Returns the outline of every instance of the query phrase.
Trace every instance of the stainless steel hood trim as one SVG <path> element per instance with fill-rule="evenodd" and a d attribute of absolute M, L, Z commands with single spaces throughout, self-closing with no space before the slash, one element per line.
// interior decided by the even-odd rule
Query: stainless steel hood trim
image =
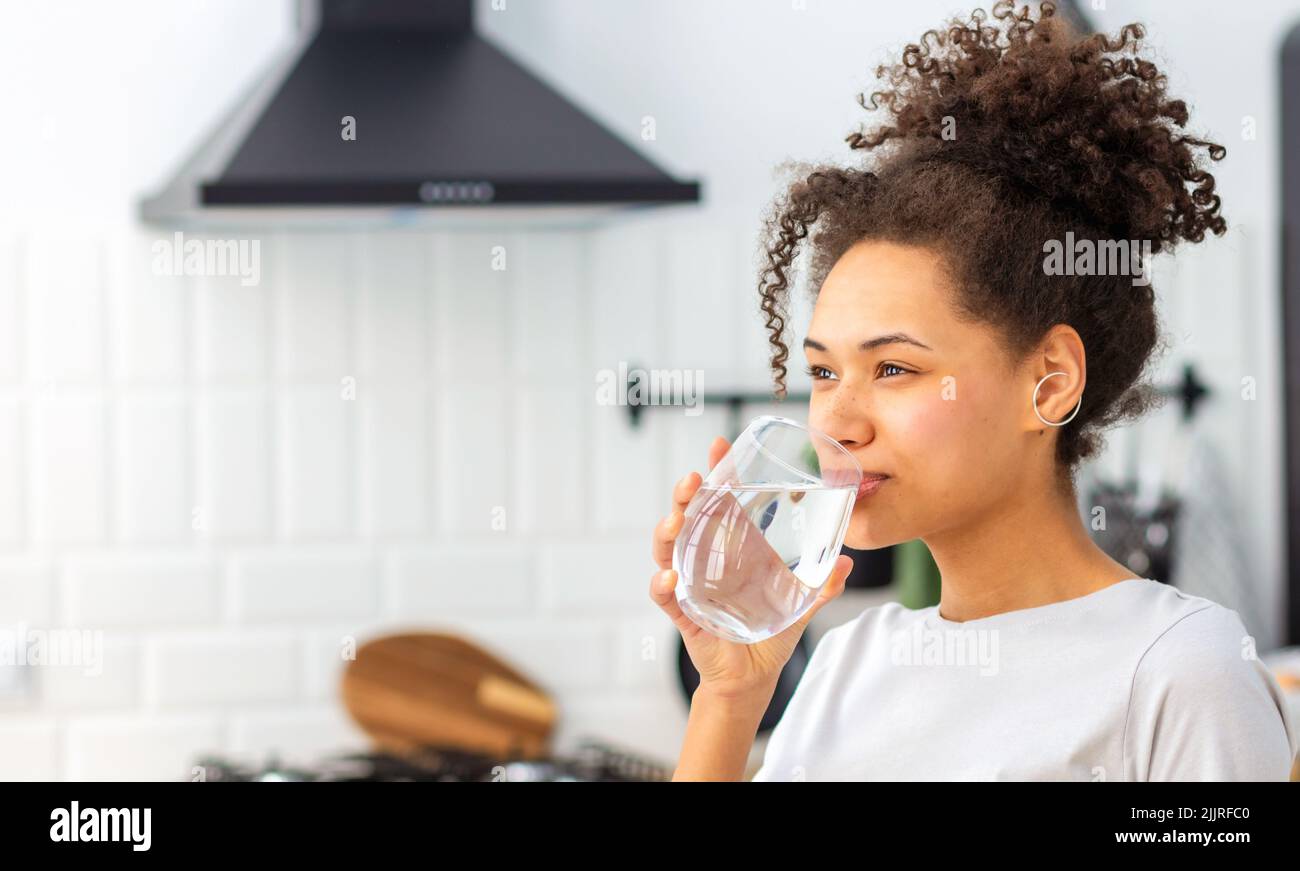
<path fill-rule="evenodd" d="M 146 223 L 171 225 L 204 220 L 199 194 L 202 183 L 219 174 L 277 93 L 294 68 L 299 57 L 315 37 L 315 26 L 308 26 L 300 32 L 294 43 L 277 57 L 263 74 L 236 101 L 234 107 L 212 130 L 190 159 L 177 171 L 168 185 L 156 195 L 142 199 L 140 218 Z"/>

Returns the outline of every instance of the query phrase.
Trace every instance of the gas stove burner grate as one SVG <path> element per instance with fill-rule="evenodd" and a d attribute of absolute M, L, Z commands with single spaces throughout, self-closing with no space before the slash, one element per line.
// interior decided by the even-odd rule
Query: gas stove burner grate
<path fill-rule="evenodd" d="M 285 765 L 273 756 L 259 767 L 215 756 L 206 756 L 198 760 L 201 779 L 207 782 L 401 782 L 650 782 L 671 780 L 671 770 L 636 754 L 599 741 L 582 741 L 573 755 L 530 759 L 501 759 L 455 748 L 427 747 L 402 755 L 383 752 L 357 752 L 330 756 L 313 765 Z"/>

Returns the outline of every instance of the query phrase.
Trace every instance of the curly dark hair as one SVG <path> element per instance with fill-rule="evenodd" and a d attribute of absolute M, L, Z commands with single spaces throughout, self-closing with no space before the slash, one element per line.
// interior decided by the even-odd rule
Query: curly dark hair
<path fill-rule="evenodd" d="M 758 280 L 778 398 L 785 397 L 787 293 L 801 241 L 814 229 L 808 275 L 814 295 L 839 257 L 858 241 L 870 239 L 926 246 L 938 251 L 957 291 L 954 307 L 961 318 L 998 327 L 1012 362 L 1021 361 L 1053 325 L 1065 323 L 1077 330 L 1087 349 L 1086 398 L 1072 422 L 1060 428 L 1056 456 L 1059 472 L 1071 477 L 1076 465 L 1099 450 L 1104 428 L 1142 416 L 1160 400 L 1143 376 L 1160 338 L 1152 288 L 1123 275 L 1044 275 L 1044 242 L 1063 239 L 1143 240 L 1154 254 L 1226 229 L 1213 176 L 1205 171 L 1201 151 L 1217 162 L 1227 153 L 1223 146 L 1181 133 L 1188 120 L 1187 104 L 1166 94 L 1166 78 L 1151 61 L 1138 56 L 1144 27 L 1128 23 L 1113 40 L 1102 34 L 1080 35 L 1070 29 L 1044 1 L 1037 18 L 1011 0 L 999 0 L 989 16 L 981 9 L 904 47 L 901 62 L 876 68 L 887 89 L 857 99 L 866 110 L 887 107 L 887 123 L 846 137 L 851 148 L 868 152 L 860 168 L 795 164 L 799 176 L 766 215 L 763 240 L 766 258 Z"/>

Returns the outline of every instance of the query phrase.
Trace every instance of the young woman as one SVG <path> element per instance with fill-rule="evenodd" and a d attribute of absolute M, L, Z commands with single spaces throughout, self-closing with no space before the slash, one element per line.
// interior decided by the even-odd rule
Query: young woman
<path fill-rule="evenodd" d="M 1073 34 L 1045 3 L 1038 16 L 1005 2 L 907 46 L 900 63 L 877 70 L 885 86 L 862 104 L 887 109 L 886 123 L 848 140 L 868 155 L 861 167 L 816 167 L 794 183 L 769 218 L 768 264 L 760 281 L 779 395 L 784 393 L 788 281 L 802 240 L 811 235 L 810 285 L 817 295 L 804 349 L 813 383 L 808 422 L 845 445 L 869 475 L 852 513 L 846 544 L 872 550 L 921 537 L 937 561 L 943 582 L 940 605 L 915 611 L 893 604 L 870 608 L 824 635 L 769 742 L 757 780 L 842 779 L 1287 780 L 1298 746 L 1284 697 L 1235 612 L 1133 573 L 1094 544 L 1077 509 L 1073 472 L 1099 449 L 1101 430 L 1149 410 L 1154 395 L 1142 380 L 1159 338 L 1153 292 L 1133 257 L 1101 257 L 1066 269 L 1044 252 L 1117 251 L 1118 242 L 1157 253 L 1226 229 L 1203 157 L 1222 159 L 1223 147 L 1185 134 L 1187 105 L 1166 93 L 1166 79 L 1138 51 L 1143 28 L 1128 24 L 1115 39 Z M 675 603 L 672 547 L 701 476 L 691 472 L 674 488 L 672 513 L 655 529 L 651 596 L 678 627 L 700 676 L 675 779 L 739 779 L 781 670 L 813 614 L 842 591 L 852 560 L 842 555 L 814 608 L 783 633 L 754 645 L 737 644 L 705 633 Z M 712 466 L 728 447 L 718 438 L 709 453 Z"/>

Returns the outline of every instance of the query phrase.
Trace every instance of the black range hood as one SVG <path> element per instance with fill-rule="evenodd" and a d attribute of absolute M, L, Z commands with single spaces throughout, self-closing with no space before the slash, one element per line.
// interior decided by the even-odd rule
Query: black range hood
<path fill-rule="evenodd" d="M 253 217 L 288 210 L 300 218 L 324 209 L 337 215 L 382 214 L 395 207 L 430 212 L 498 211 L 504 206 L 590 218 L 589 206 L 618 207 L 699 202 L 699 183 L 674 179 L 474 31 L 472 0 L 303 0 L 300 6 L 301 39 L 230 116 L 164 192 L 144 202 L 142 216 L 151 223 Z M 344 118 L 350 118 L 355 138 L 344 137 Z"/>

